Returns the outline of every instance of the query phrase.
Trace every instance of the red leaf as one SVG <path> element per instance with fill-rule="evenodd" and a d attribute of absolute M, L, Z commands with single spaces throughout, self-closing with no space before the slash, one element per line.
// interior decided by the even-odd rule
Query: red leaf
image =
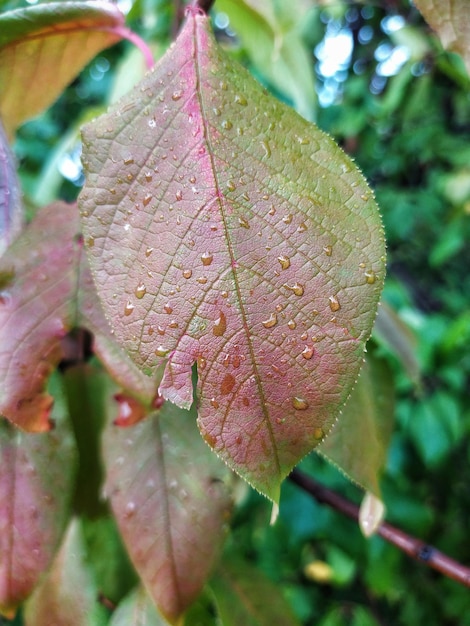
<path fill-rule="evenodd" d="M 89 176 L 80 200 L 92 268 L 100 297 L 116 334 L 136 363 L 149 372 L 166 363 L 160 390 L 165 398 L 187 409 L 193 401 L 191 366 L 198 361 L 199 426 L 207 442 L 234 469 L 273 500 L 278 500 L 280 483 L 297 461 L 315 446 L 334 421 L 357 376 L 376 311 L 384 274 L 384 244 L 380 220 L 372 194 L 354 164 L 327 136 L 266 93 L 243 69 L 231 61 L 215 43 L 206 17 L 190 14 L 180 37 L 153 72 L 107 114 L 84 129 L 84 163 Z"/>

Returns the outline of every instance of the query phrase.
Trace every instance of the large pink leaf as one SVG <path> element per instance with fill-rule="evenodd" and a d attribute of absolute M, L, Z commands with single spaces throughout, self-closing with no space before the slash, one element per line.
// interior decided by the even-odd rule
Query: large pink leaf
<path fill-rule="evenodd" d="M 62 358 L 62 340 L 68 331 L 79 325 L 89 328 L 96 336 L 95 348 L 116 378 L 136 393 L 150 400 L 154 392 L 154 381 L 139 372 L 113 339 L 96 297 L 96 292 L 83 254 L 76 206 L 58 202 L 40 211 L 35 219 L 2 257 L 0 264 L 0 274 L 12 278 L 0 295 L 0 413 L 22 428 L 31 431 L 43 431 L 49 428 L 49 414 L 54 400 L 45 390 L 48 376 Z"/>
<path fill-rule="evenodd" d="M 176 43 L 147 78 L 105 115 L 84 129 L 84 163 L 89 177 L 80 201 L 94 279 L 116 336 L 139 365 L 149 371 L 167 362 L 160 393 L 181 407 L 189 407 L 193 400 L 191 365 L 198 361 L 198 422 L 204 438 L 227 463 L 271 499 L 278 500 L 280 482 L 301 457 L 322 439 L 347 397 L 356 378 L 375 314 L 384 274 L 384 242 L 379 216 L 371 191 L 350 159 L 324 134 L 265 92 L 245 71 L 226 56 L 213 39 L 207 17 L 191 12 Z"/>
<path fill-rule="evenodd" d="M 48 434 L 23 434 L 1 418 L 0 427 L 0 611 L 16 606 L 28 596 L 52 560 L 64 529 L 71 502 L 76 456 L 73 437 L 68 423 L 64 418 L 65 403 L 61 402 L 56 405 L 53 415 L 56 420 L 56 428 Z"/>
<path fill-rule="evenodd" d="M 110 424 L 105 434 L 104 454 L 107 471 L 106 489 L 121 533 L 135 567 L 148 591 L 164 616 L 172 623 L 176 623 L 181 615 L 201 591 L 220 551 L 230 513 L 231 504 L 226 483 L 228 471 L 222 462 L 210 453 L 197 432 L 195 411 L 186 412 L 165 401 L 159 412 L 130 428 L 119 428 Z"/>

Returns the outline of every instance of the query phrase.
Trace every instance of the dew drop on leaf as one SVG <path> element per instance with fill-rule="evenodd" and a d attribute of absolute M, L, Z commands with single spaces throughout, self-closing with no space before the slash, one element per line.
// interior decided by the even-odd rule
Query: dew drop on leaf
<path fill-rule="evenodd" d="M 229 120 L 225 120 L 221 122 L 223 123 L 221 124 L 224 129 L 228 130 L 232 129 L 233 125 Z"/>
<path fill-rule="evenodd" d="M 183 94 L 184 93 L 180 90 L 176 91 L 174 91 L 171 97 L 173 101 L 177 101 L 180 100 Z"/>
<path fill-rule="evenodd" d="M 135 292 L 135 296 L 139 299 L 142 299 L 146 293 L 146 288 L 144 284 L 143 283 L 139 283 L 139 284 L 136 288 Z"/>
<path fill-rule="evenodd" d="M 190 269 L 186 269 L 184 270 L 183 270 L 182 274 L 185 279 L 187 279 L 191 278 L 192 274 L 192 270 Z"/>
<path fill-rule="evenodd" d="M 226 395 L 230 393 L 233 389 L 235 385 L 235 380 L 234 376 L 228 373 L 229 374 L 226 374 L 222 380 L 221 384 L 220 391 L 222 395 Z"/>
<path fill-rule="evenodd" d="M 169 351 L 170 350 L 164 347 L 165 346 L 159 345 L 155 351 L 155 355 L 159 357 L 164 357 L 168 355 Z"/>
<path fill-rule="evenodd" d="M 244 228 L 247 229 L 251 228 L 250 227 L 250 225 L 247 219 L 243 217 L 239 217 L 239 225 Z"/>
<path fill-rule="evenodd" d="M 292 406 L 297 410 L 306 410 L 309 406 L 308 402 L 303 398 L 295 396 L 292 400 Z"/>
<path fill-rule="evenodd" d="M 313 347 L 309 346 L 305 346 L 303 351 L 301 353 L 304 359 L 309 360 L 313 357 L 314 351 Z"/>
<path fill-rule="evenodd" d="M 135 307 L 134 306 L 131 301 L 127 301 L 127 302 L 124 308 L 124 315 L 127 316 L 131 315 Z"/>
<path fill-rule="evenodd" d="M 173 309 L 169 303 L 168 303 L 163 306 L 164 310 L 167 314 L 171 314 L 173 311 Z"/>
<path fill-rule="evenodd" d="M 277 323 L 277 314 L 273 313 L 272 312 L 270 316 L 267 320 L 263 321 L 262 322 L 262 323 L 265 328 L 270 328 L 274 327 Z"/>
<path fill-rule="evenodd" d="M 297 232 L 304 232 L 308 229 L 306 224 L 304 223 L 306 222 L 301 222 L 301 223 L 297 229 Z"/>
<path fill-rule="evenodd" d="M 213 330 L 213 334 L 216 336 L 223 336 L 226 330 L 226 318 L 225 314 L 221 311 L 220 313 L 219 311 L 219 316 L 214 323 Z"/>
<path fill-rule="evenodd" d="M 147 247 L 145 252 L 145 256 L 148 257 L 152 254 L 153 250 L 154 250 L 153 247 Z"/>
<path fill-rule="evenodd" d="M 295 329 L 297 325 L 295 321 L 291 319 L 287 323 L 288 328 L 292 330 L 294 330 Z"/>
<path fill-rule="evenodd" d="M 278 259 L 277 259 L 280 264 L 282 269 L 288 269 L 290 266 L 290 261 L 289 257 L 282 255 L 283 256 L 279 256 Z"/>
<path fill-rule="evenodd" d="M 177 201 L 181 201 L 183 198 L 183 194 L 181 190 L 178 190 L 175 195 Z"/>
<path fill-rule="evenodd" d="M 324 434 L 324 432 L 322 428 L 315 428 L 314 433 L 314 435 L 315 439 L 319 440 L 323 438 Z"/>
<path fill-rule="evenodd" d="M 206 284 L 207 282 L 207 277 L 205 276 L 201 276 L 197 278 L 197 282 L 201 284 Z"/>
<path fill-rule="evenodd" d="M 213 260 L 213 256 L 210 252 L 206 252 L 201 255 L 201 259 L 202 263 L 204 266 L 210 266 Z"/>
<path fill-rule="evenodd" d="M 217 409 L 219 408 L 219 404 L 217 400 L 214 397 L 210 399 L 210 403 L 213 408 Z"/>
<path fill-rule="evenodd" d="M 283 217 L 282 220 L 285 224 L 289 224 L 291 223 L 293 219 L 293 215 L 292 214 L 288 214 Z"/>
<path fill-rule="evenodd" d="M 297 296 L 302 296 L 304 293 L 304 286 L 296 281 L 293 286 L 285 285 L 284 286 L 291 291 Z"/>
<path fill-rule="evenodd" d="M 150 202 L 152 199 L 152 195 L 150 194 L 146 194 L 144 197 L 143 202 L 143 206 L 147 206 Z"/>
<path fill-rule="evenodd" d="M 130 517 L 134 514 L 136 510 L 136 506 L 134 502 L 131 501 L 127 503 L 125 507 L 125 512 L 124 512 L 126 517 Z"/>
<path fill-rule="evenodd" d="M 369 270 L 364 273 L 364 274 L 366 278 L 366 282 L 369 284 L 374 284 L 376 280 L 376 275 L 374 271 L 373 270 Z"/>
<path fill-rule="evenodd" d="M 332 246 L 330 245 L 328 245 L 323 247 L 323 250 L 327 257 L 332 255 Z"/>
<path fill-rule="evenodd" d="M 332 312 L 336 312 L 340 310 L 341 306 L 338 300 L 335 296 L 330 296 L 329 299 L 329 305 Z"/>

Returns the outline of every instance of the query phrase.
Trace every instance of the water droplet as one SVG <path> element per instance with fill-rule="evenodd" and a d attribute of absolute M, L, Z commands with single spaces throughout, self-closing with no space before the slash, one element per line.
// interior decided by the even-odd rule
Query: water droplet
<path fill-rule="evenodd" d="M 266 159 L 267 158 L 271 157 L 271 150 L 268 142 L 266 141 L 260 141 L 261 145 L 264 150 L 265 154 Z"/>
<path fill-rule="evenodd" d="M 330 296 L 329 299 L 329 305 L 332 312 L 336 312 L 340 310 L 341 306 L 338 300 L 335 296 Z"/>
<path fill-rule="evenodd" d="M 231 191 L 235 191 L 236 187 L 235 183 L 231 180 L 229 180 L 226 185 L 228 190 Z"/>
<path fill-rule="evenodd" d="M 307 340 L 308 336 L 308 333 L 307 332 L 303 332 L 300 337 L 303 341 Z"/>
<path fill-rule="evenodd" d="M 292 214 L 288 214 L 283 217 L 282 220 L 285 224 L 289 224 L 291 223 L 293 219 L 293 215 Z"/>
<path fill-rule="evenodd" d="M 124 165 L 129 165 L 134 163 L 134 159 L 130 155 L 126 157 L 123 160 Z"/>
<path fill-rule="evenodd" d="M 245 97 L 242 95 L 236 94 L 234 99 L 235 103 L 236 103 L 242 106 L 246 106 L 247 105 L 247 101 Z"/>
<path fill-rule="evenodd" d="M 322 439 L 324 435 L 324 432 L 322 428 L 318 427 L 319 428 L 315 428 L 314 433 L 314 438 L 318 440 Z"/>
<path fill-rule="evenodd" d="M 147 247 L 146 251 L 145 252 L 145 256 L 148 257 L 151 255 L 154 249 L 153 247 Z"/>
<path fill-rule="evenodd" d="M 298 296 L 302 296 L 304 293 L 304 286 L 297 282 L 292 286 L 290 286 L 286 284 L 284 286 Z"/>
<path fill-rule="evenodd" d="M 168 355 L 169 351 L 169 349 L 165 348 L 165 347 L 161 345 L 157 347 L 155 351 L 155 355 L 159 357 L 164 357 Z"/>
<path fill-rule="evenodd" d="M 222 91 L 227 91 L 228 87 L 228 85 L 225 81 L 221 81 L 220 80 L 219 85 Z"/>
<path fill-rule="evenodd" d="M 179 327 L 179 325 L 177 321 L 176 320 L 172 320 L 168 325 L 169 328 L 175 329 Z"/>
<path fill-rule="evenodd" d="M 150 194 L 146 194 L 144 197 L 143 202 L 143 206 L 147 206 L 150 202 L 152 199 L 152 195 Z"/>
<path fill-rule="evenodd" d="M 228 294 L 229 295 L 227 291 L 223 291 L 222 290 L 221 295 L 224 298 L 228 298 Z"/>
<path fill-rule="evenodd" d="M 157 326 L 157 330 L 158 334 L 163 336 L 163 334 L 164 336 L 166 331 L 165 330 L 162 326 L 161 326 Z"/>
<path fill-rule="evenodd" d="M 271 216 L 275 215 L 276 211 L 275 207 L 273 206 L 272 205 L 268 213 Z"/>
<path fill-rule="evenodd" d="M 364 274 L 366 278 L 366 282 L 369 284 L 374 284 L 376 280 L 376 275 L 374 271 L 372 270 L 367 270 Z"/>
<path fill-rule="evenodd" d="M 304 359 L 309 360 L 313 357 L 314 353 L 314 351 L 313 347 L 309 346 L 306 345 L 301 353 Z"/>
<path fill-rule="evenodd" d="M 171 314 L 173 311 L 173 309 L 169 303 L 168 303 L 163 306 L 164 310 L 167 314 Z"/>
<path fill-rule="evenodd" d="M 125 507 L 125 515 L 126 517 L 130 517 L 135 513 L 136 509 L 136 504 L 133 502 L 131 501 L 127 503 Z"/>
<path fill-rule="evenodd" d="M 226 395 L 230 393 L 233 389 L 235 385 L 235 380 L 234 376 L 228 373 L 227 373 L 222 380 L 220 390 L 222 395 Z"/>
<path fill-rule="evenodd" d="M 305 222 L 301 222 L 297 229 L 297 232 L 303 232 L 307 231 L 308 228 Z"/>
<path fill-rule="evenodd" d="M 214 397 L 210 399 L 210 403 L 213 408 L 217 409 L 219 408 L 219 404 L 217 400 Z"/>
<path fill-rule="evenodd" d="M 146 182 L 151 182 L 152 180 L 152 173 L 150 172 L 146 172 L 144 176 L 145 176 L 145 178 Z"/>
<path fill-rule="evenodd" d="M 219 116 L 221 115 L 221 111 L 220 108 L 216 107 L 214 107 L 213 110 L 213 112 L 215 116 Z"/>
<path fill-rule="evenodd" d="M 187 279 L 191 278 L 192 274 L 192 270 L 190 269 L 186 269 L 184 270 L 183 270 L 182 274 L 185 279 Z"/>
<path fill-rule="evenodd" d="M 232 356 L 232 366 L 236 369 L 240 367 L 241 363 L 241 359 L 240 355 L 236 354 Z"/>
<path fill-rule="evenodd" d="M 182 98 L 183 92 L 180 90 L 178 90 L 173 92 L 172 96 L 171 96 L 173 101 L 177 101 Z"/>
<path fill-rule="evenodd" d="M 146 293 L 146 288 L 144 284 L 143 283 L 139 283 L 139 284 L 136 288 L 135 292 L 135 296 L 139 299 L 142 299 Z"/>
<path fill-rule="evenodd" d="M 213 260 L 213 256 L 210 252 L 206 252 L 201 255 L 201 259 L 202 263 L 204 266 L 210 266 Z"/>
<path fill-rule="evenodd" d="M 299 397 L 294 397 L 292 400 L 292 406 L 297 410 L 306 410 L 309 406 L 308 402 L 303 398 Z"/>
<path fill-rule="evenodd" d="M 201 276 L 197 278 L 197 282 L 200 284 L 206 284 L 208 279 L 207 278 L 206 276 Z"/>
<path fill-rule="evenodd" d="M 221 124 L 223 128 L 228 130 L 232 129 L 233 125 L 229 120 L 223 120 Z"/>
<path fill-rule="evenodd" d="M 131 315 L 135 307 L 134 306 L 130 300 L 128 300 L 124 308 L 124 315 L 128 316 Z"/>
<path fill-rule="evenodd" d="M 200 356 L 197 359 L 197 365 L 199 370 L 204 370 L 207 364 L 207 360 L 204 357 Z"/>
<path fill-rule="evenodd" d="M 238 219 L 239 223 L 240 226 L 246 229 L 250 229 L 250 225 L 247 219 L 243 217 L 239 217 Z"/>
<path fill-rule="evenodd" d="M 177 201 L 181 201 L 183 198 L 183 194 L 181 190 L 178 190 L 175 195 Z"/>
<path fill-rule="evenodd" d="M 287 323 L 287 327 L 288 325 L 289 329 L 293 330 L 295 329 L 297 325 L 295 321 L 291 319 Z"/>
<path fill-rule="evenodd" d="M 87 247 L 90 248 L 94 247 L 95 240 L 94 237 L 91 236 L 87 238 L 86 243 Z"/>
<path fill-rule="evenodd" d="M 277 323 L 277 314 L 273 313 L 272 312 L 270 316 L 267 320 L 263 321 L 262 322 L 262 323 L 265 328 L 269 328 L 274 327 Z"/>
<path fill-rule="evenodd" d="M 323 249 L 324 253 L 328 256 L 331 256 L 332 254 L 332 246 L 330 245 L 326 245 L 328 246 L 324 246 Z"/>
<path fill-rule="evenodd" d="M 226 323 L 226 318 L 225 314 L 221 311 L 220 310 L 219 315 L 219 316 L 214 323 L 213 329 L 213 334 L 216 336 L 221 336 L 225 333 L 227 324 Z"/>
<path fill-rule="evenodd" d="M 283 256 L 279 256 L 277 259 L 280 264 L 282 269 L 288 269 L 290 266 L 290 261 L 289 257 L 282 255 Z"/>

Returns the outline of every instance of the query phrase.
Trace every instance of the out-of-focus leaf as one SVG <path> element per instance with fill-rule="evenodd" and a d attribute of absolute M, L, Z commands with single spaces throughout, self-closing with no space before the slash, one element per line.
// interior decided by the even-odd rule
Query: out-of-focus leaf
<path fill-rule="evenodd" d="M 44 431 L 50 427 L 49 416 L 53 401 L 45 389 L 47 378 L 62 357 L 61 339 L 73 328 L 80 325 L 86 327 L 95 334 L 95 348 L 117 380 L 150 401 L 154 393 L 154 382 L 140 372 L 114 341 L 100 307 L 82 248 L 81 239 L 78 233 L 78 214 L 75 206 L 58 203 L 42 209 L 35 219 L 0 259 L 0 273 L 11 273 L 14 278 L 3 292 L 0 301 L 0 376 L 2 383 L 0 390 L 0 413 L 22 428 L 31 431 Z"/>
<path fill-rule="evenodd" d="M 206 441 L 232 468 L 274 501 L 278 500 L 281 481 L 302 456 L 309 452 L 328 430 L 349 393 L 361 364 L 364 347 L 372 326 L 384 274 L 384 242 L 379 216 L 370 190 L 350 159 L 325 135 L 268 94 L 240 67 L 232 62 L 215 43 L 206 16 L 190 14 L 178 40 L 149 77 L 105 115 L 84 129 L 84 162 L 89 178 L 80 198 L 84 229 L 97 288 L 116 336 L 139 366 L 148 371 L 165 364 L 160 394 L 185 409 L 194 401 L 190 367 L 198 361 L 199 427 Z"/>
<path fill-rule="evenodd" d="M 14 157 L 10 150 L 1 120 L 0 121 L 0 256 L 18 234 L 21 228 L 23 215 L 20 194 L 20 189 L 18 179 L 16 173 L 16 166 Z"/>
<path fill-rule="evenodd" d="M 98 602 L 98 590 L 95 585 L 91 571 L 87 563 L 87 557 L 80 523 L 78 519 L 74 519 L 70 524 L 61 547 L 48 573 L 26 604 L 25 609 L 25 626 L 104 626 L 107 622 L 107 615 L 105 609 Z"/>
<path fill-rule="evenodd" d="M 76 452 L 69 422 L 66 418 L 66 406 L 58 393 L 58 398 L 52 414 L 57 427 L 51 432 L 43 434 L 31 434 L 23 433 L 1 418 L 0 429 L 0 613 L 14 607 L 28 597 L 41 576 L 51 563 L 65 527 L 71 504 L 76 465 Z"/>
<path fill-rule="evenodd" d="M 226 557 L 209 583 L 214 595 L 220 619 L 223 626 L 267 626 L 298 626 L 299 624 L 278 586 L 266 578 L 264 574 L 249 564 L 238 559 Z"/>
<path fill-rule="evenodd" d="M 109 424 L 104 439 L 104 453 L 107 476 L 105 489 L 110 501 L 121 533 L 135 567 L 148 591 L 165 617 L 173 624 L 177 623 L 183 612 L 199 594 L 218 556 L 225 534 L 225 528 L 230 512 L 231 504 L 226 484 L 228 469 L 209 450 L 199 436 L 194 409 L 187 412 L 166 401 L 160 410 L 135 426 L 123 429 Z"/>
<path fill-rule="evenodd" d="M 357 384 L 343 410 L 343 414 L 329 435 L 317 448 L 318 452 L 336 465 L 352 479 L 376 495 L 380 497 L 379 478 L 385 464 L 388 445 L 393 427 L 395 398 L 391 373 L 385 361 L 367 357 Z"/>
<path fill-rule="evenodd" d="M 437 33 L 444 48 L 460 54 L 464 60 L 468 72 L 470 75 L 470 48 L 468 44 L 470 37 L 469 5 L 467 0 L 415 0 L 415 4 L 425 19 L 429 24 Z"/>
<path fill-rule="evenodd" d="M 109 626 L 167 626 L 168 622 L 162 617 L 158 613 L 148 594 L 144 588 L 140 587 L 128 595 L 119 605 L 113 614 Z"/>
<path fill-rule="evenodd" d="M 410 378 L 418 386 L 421 378 L 420 364 L 417 358 L 417 339 L 410 328 L 386 302 L 382 302 L 379 308 L 375 325 L 373 331 L 374 338 L 380 343 L 384 344 L 399 359 Z"/>
<path fill-rule="evenodd" d="M 48 2 L 4 13 L 0 17 L 0 115 L 3 119 L 7 135 L 11 136 L 19 125 L 51 104 L 74 77 L 98 52 L 121 39 L 124 17 L 115 4 L 104 0 Z"/>
<path fill-rule="evenodd" d="M 255 0 L 218 0 L 216 8 L 226 13 L 230 19 L 230 27 L 234 29 L 256 68 L 267 81 L 281 94 L 288 98 L 299 113 L 311 121 L 315 118 L 317 100 L 315 88 L 315 80 L 310 52 L 302 39 L 301 27 L 305 14 L 299 2 L 272 3 Z"/>

